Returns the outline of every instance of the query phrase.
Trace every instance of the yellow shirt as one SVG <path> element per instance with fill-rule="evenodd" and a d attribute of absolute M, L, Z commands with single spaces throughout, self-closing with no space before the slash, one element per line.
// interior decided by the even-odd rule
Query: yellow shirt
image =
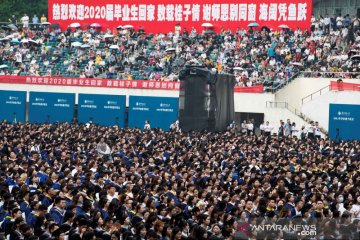
<path fill-rule="evenodd" d="M 47 18 L 44 16 L 42 16 L 40 20 L 41 22 L 42 23 L 47 21 Z"/>
<path fill-rule="evenodd" d="M 100 62 L 102 61 L 102 58 L 99 56 L 97 56 L 95 60 L 95 64 L 97 65 L 101 63 Z"/>

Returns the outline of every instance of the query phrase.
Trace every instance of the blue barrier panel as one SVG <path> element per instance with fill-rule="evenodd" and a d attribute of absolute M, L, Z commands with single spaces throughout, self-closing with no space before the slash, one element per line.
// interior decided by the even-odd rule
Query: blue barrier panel
<path fill-rule="evenodd" d="M 4 91 L 0 90 L 0 121 L 5 120 L 9 121 L 10 122 L 25 122 L 26 110 L 26 92 L 24 91 Z"/>
<path fill-rule="evenodd" d="M 347 140 L 360 140 L 360 105 L 340 104 L 330 104 L 329 109 L 329 131 L 328 131 L 330 139 L 335 140 L 340 140 L 338 139 Z"/>
<path fill-rule="evenodd" d="M 78 105 L 78 119 L 79 123 L 85 123 L 91 120 L 93 123 L 97 124 L 110 126 L 114 125 L 118 125 L 120 127 L 124 127 L 125 123 L 126 103 L 126 96 L 114 95 L 83 94 L 79 94 Z"/>
<path fill-rule="evenodd" d="M 152 128 L 161 128 L 165 130 L 169 129 L 171 123 L 173 123 L 178 117 L 178 98 L 162 97 L 148 97 L 134 96 L 130 96 L 129 105 L 129 121 L 128 123 L 129 127 L 145 128 L 144 127 L 145 120 L 149 120 Z"/>
<path fill-rule="evenodd" d="M 37 92 L 30 92 L 29 109 L 29 122 L 34 123 L 41 123 L 64 122 L 71 122 L 74 116 L 75 94 L 69 93 L 59 93 Z"/>

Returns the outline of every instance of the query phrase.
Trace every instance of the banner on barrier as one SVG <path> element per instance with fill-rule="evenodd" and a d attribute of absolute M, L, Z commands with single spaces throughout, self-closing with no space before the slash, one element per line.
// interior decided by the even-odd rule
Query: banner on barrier
<path fill-rule="evenodd" d="M 58 86 L 64 86 L 87 87 L 93 87 L 116 88 L 140 89 L 159 90 L 180 90 L 180 82 L 163 81 L 143 80 L 121 80 L 103 79 L 99 79 L 75 78 L 53 77 L 26 76 L 0 76 L 0 83 L 9 84 L 28 84 L 35 85 Z M 263 93 L 263 85 L 257 85 L 250 87 L 239 87 L 235 86 L 234 90 L 235 92 L 254 93 Z"/>
<path fill-rule="evenodd" d="M 132 25 L 136 27 L 142 26 L 147 32 L 158 33 L 166 33 L 173 30 L 176 24 L 189 31 L 194 27 L 199 31 L 203 23 L 211 23 L 218 32 L 221 28 L 230 29 L 234 31 L 238 28 L 248 28 L 249 23 L 256 22 L 262 26 L 266 26 L 275 29 L 281 24 L 285 24 L 294 29 L 299 28 L 305 29 L 310 28 L 313 4 L 311 0 L 264 0 L 258 1 L 244 0 L 238 1 L 202 0 L 195 2 L 187 0 L 174 0 L 148 1 L 134 0 L 130 1 L 118 0 L 105 0 L 101 1 L 91 0 L 86 1 L 80 0 L 48 0 L 48 14 L 50 23 L 59 23 L 63 29 L 67 28 L 70 24 L 75 22 L 83 25 L 96 23 L 101 25 L 104 31 L 108 28 L 115 28 L 121 25 Z"/>
<path fill-rule="evenodd" d="M 12 123 L 21 122 L 25 122 L 26 106 L 26 92 L 24 91 L 4 91 L 0 90 L 0 121 L 6 120 L 9 122 L 14 122 Z"/>
<path fill-rule="evenodd" d="M 349 83 L 343 82 L 332 81 L 330 85 L 330 90 L 333 91 L 360 91 L 360 84 L 353 83 Z"/>
<path fill-rule="evenodd" d="M 328 131 L 330 139 L 335 140 L 360 140 L 360 105 L 342 104 L 330 104 L 329 109 L 329 131 Z"/>
<path fill-rule="evenodd" d="M 170 124 L 176 121 L 178 117 L 178 98 L 162 97 L 150 97 L 134 96 L 130 96 L 129 105 L 129 112 L 128 123 L 129 127 L 144 128 L 145 122 L 146 120 L 150 121 L 151 128 L 160 128 L 165 130 L 169 130 Z"/>
<path fill-rule="evenodd" d="M 37 92 L 30 92 L 29 109 L 29 122 L 34 123 L 42 123 L 65 122 L 71 122 L 74 116 L 75 94 L 69 93 L 59 93 Z"/>
<path fill-rule="evenodd" d="M 236 87 L 234 88 L 234 92 L 243 93 L 263 93 L 263 85 L 254 85 L 256 86 L 244 87 Z"/>
<path fill-rule="evenodd" d="M 36 85 L 59 86 L 65 86 L 88 87 L 94 87 L 117 88 L 145 89 L 156 90 L 179 90 L 180 86 L 180 82 L 161 81 L 143 80 L 121 80 L 105 79 L 83 78 L 75 78 L 55 77 L 23 76 L 0 76 L 0 83 L 11 84 L 27 84 Z"/>
<path fill-rule="evenodd" d="M 108 126 L 117 125 L 120 127 L 125 127 L 126 100 L 126 96 L 114 95 L 83 94 L 79 94 L 78 103 L 78 123 L 85 123 L 91 121 L 96 124 L 104 125 Z"/>

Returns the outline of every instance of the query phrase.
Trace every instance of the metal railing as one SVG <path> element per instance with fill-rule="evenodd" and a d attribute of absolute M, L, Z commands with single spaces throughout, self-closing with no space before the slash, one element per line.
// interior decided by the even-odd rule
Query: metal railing
<path fill-rule="evenodd" d="M 315 78 L 335 78 L 339 79 L 344 78 L 359 78 L 360 80 L 360 72 L 329 72 L 311 71 L 302 71 L 300 72 L 302 77 L 310 78 L 308 77 Z"/>
<path fill-rule="evenodd" d="M 324 92 L 328 92 L 330 89 L 330 85 L 328 85 L 308 95 L 301 99 L 303 100 L 301 100 L 303 105 L 306 100 L 310 99 L 310 101 L 316 96 L 321 96 Z"/>
<path fill-rule="evenodd" d="M 265 88 L 264 86 L 265 92 L 269 92 L 274 93 L 276 92 L 291 82 L 298 77 L 299 77 L 300 73 L 301 72 L 296 72 L 294 75 L 287 79 L 286 79 L 284 83 L 277 85 L 279 86 L 273 87 L 267 87 Z"/>
<path fill-rule="evenodd" d="M 295 73 L 292 77 L 291 77 L 285 81 L 286 82 L 275 87 L 268 87 L 264 88 L 265 92 L 269 92 L 274 93 L 281 89 L 295 79 L 299 77 L 303 77 L 310 78 L 308 77 L 319 78 L 333 78 L 338 79 L 347 78 L 354 79 L 358 78 L 360 81 L 360 72 L 328 72 L 308 71 L 303 71 Z M 319 92 L 323 91 L 320 88 Z M 328 88 L 329 86 L 325 87 Z M 306 98 L 309 96 L 305 97 Z"/>

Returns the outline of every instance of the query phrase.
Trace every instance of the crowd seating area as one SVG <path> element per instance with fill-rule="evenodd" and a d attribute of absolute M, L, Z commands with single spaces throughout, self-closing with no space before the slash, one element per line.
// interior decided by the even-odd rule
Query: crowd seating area
<path fill-rule="evenodd" d="M 239 240 L 262 239 L 296 239 L 302 231 L 296 228 L 267 229 L 263 226 L 311 226 L 311 235 L 321 239 L 358 239 L 360 211 L 359 180 L 359 143 L 355 141 L 331 141 L 325 137 L 321 138 L 318 128 L 314 125 L 299 130 L 289 120 L 280 124 L 277 136 L 269 134 L 274 127 L 267 124 L 262 126 L 263 134 L 257 137 L 249 126 L 244 132 L 239 132 L 231 126 L 226 133 L 183 133 L 175 126 L 169 133 L 158 129 L 144 130 L 97 126 L 90 123 L 85 125 L 67 124 L 12 124 L 5 121 L 0 123 L 0 158 L 1 162 L 0 177 L 0 233 L 11 239 L 77 239 L 180 240 Z"/>
<path fill-rule="evenodd" d="M 316 72 L 318 76 L 326 72 L 343 72 L 342 77 L 354 78 L 359 76 L 360 44 L 360 34 L 358 30 L 351 27 L 344 27 L 327 31 L 317 28 L 313 32 L 299 30 L 281 29 L 254 28 L 249 30 L 239 29 L 235 32 L 223 30 L 218 34 L 208 30 L 201 33 L 191 30 L 182 29 L 178 26 L 174 31 L 164 34 L 157 34 L 147 33 L 145 29 L 115 29 L 102 32 L 92 28 L 70 28 L 65 31 L 46 25 L 35 28 L 28 28 L 22 29 L 3 27 L 0 33 L 0 56 L 1 74 L 27 76 L 51 76 L 99 78 L 138 80 L 177 81 L 179 71 L 187 64 L 205 65 L 210 69 L 215 69 L 220 72 L 235 73 L 238 86 L 250 86 L 262 84 L 267 88 L 277 88 L 302 71 Z"/>

